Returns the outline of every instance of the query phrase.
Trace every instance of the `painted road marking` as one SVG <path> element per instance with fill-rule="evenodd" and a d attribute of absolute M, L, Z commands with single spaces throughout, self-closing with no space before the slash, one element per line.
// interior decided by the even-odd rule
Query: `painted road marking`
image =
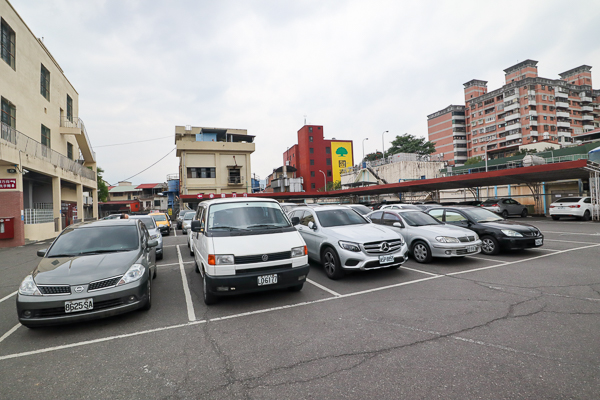
<path fill-rule="evenodd" d="M 311 284 L 337 297 L 339 297 L 342 295 L 338 293 L 318 283 L 307 278 L 306 281 Z"/>
<path fill-rule="evenodd" d="M 188 317 L 188 321 L 195 321 L 196 319 L 195 313 L 191 297 L 190 291 L 185 272 L 181 255 L 180 249 L 178 244 L 177 248 L 177 252 L 182 280 L 187 309 Z"/>
<path fill-rule="evenodd" d="M 18 329 L 21 325 L 19 322 L 17 325 L 16 325 L 12 328 L 6 333 L 2 336 L 0 338 L 0 343 L 8 337 Z"/>
<path fill-rule="evenodd" d="M 0 303 L 4 301 L 17 294 L 17 291 L 14 292 L 8 295 L 1 299 L 0 298 Z"/>

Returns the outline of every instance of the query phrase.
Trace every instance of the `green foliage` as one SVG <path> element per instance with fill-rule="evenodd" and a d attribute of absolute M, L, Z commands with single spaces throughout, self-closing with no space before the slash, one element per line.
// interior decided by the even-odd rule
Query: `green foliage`
<path fill-rule="evenodd" d="M 327 183 L 326 187 L 326 191 L 339 190 L 341 189 L 341 181 L 337 180 L 339 181 L 329 182 Z M 323 191 L 323 190 L 322 186 L 318 191 Z"/>
<path fill-rule="evenodd" d="M 472 157 L 466 160 L 464 164 L 465 166 L 468 165 L 476 164 L 482 161 L 483 161 L 481 156 L 474 156 L 476 157 Z"/>
<path fill-rule="evenodd" d="M 365 160 L 370 161 L 372 161 L 383 158 L 383 153 L 378 151 L 375 153 L 370 153 L 366 155 L 365 156 Z"/>
<path fill-rule="evenodd" d="M 518 156 L 520 155 L 525 156 L 525 155 L 537 153 L 537 149 L 520 149 L 519 151 L 514 154 L 514 156 Z"/>
<path fill-rule="evenodd" d="M 432 154 L 435 150 L 435 142 L 426 141 L 424 138 L 419 138 L 407 133 L 403 135 L 399 135 L 392 141 L 392 145 L 386 153 L 386 157 L 398 153 L 412 153 L 420 155 L 427 155 Z"/>
<path fill-rule="evenodd" d="M 98 200 L 99 202 L 103 202 L 107 201 L 108 197 L 108 188 L 105 183 L 101 175 L 105 172 L 102 168 L 98 167 L 96 172 L 97 176 L 98 196 Z"/>

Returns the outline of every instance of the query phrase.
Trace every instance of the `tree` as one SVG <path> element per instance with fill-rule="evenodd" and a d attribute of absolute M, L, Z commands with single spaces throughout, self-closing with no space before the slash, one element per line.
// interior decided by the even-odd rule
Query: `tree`
<path fill-rule="evenodd" d="M 392 141 L 392 145 L 385 154 L 388 156 L 399 153 L 414 153 L 420 155 L 427 155 L 432 154 L 435 150 L 435 143 L 433 142 L 427 141 L 423 138 L 419 138 L 407 133 L 403 135 L 397 135 L 395 139 Z"/>
<path fill-rule="evenodd" d="M 341 181 L 337 180 L 339 181 L 329 182 L 327 183 L 326 187 L 326 191 L 339 190 L 341 189 Z M 321 188 L 317 190 L 319 191 L 323 191 L 323 188 Z"/>
<path fill-rule="evenodd" d="M 383 153 L 378 151 L 375 153 L 370 153 L 365 156 L 365 160 L 368 161 L 372 161 L 383 158 Z"/>
<path fill-rule="evenodd" d="M 105 183 L 101 175 L 105 172 L 102 168 L 98 167 L 96 172 L 97 176 L 97 180 L 98 200 L 99 202 L 103 202 L 107 201 L 108 197 L 108 188 Z"/>
<path fill-rule="evenodd" d="M 537 149 L 520 149 L 519 151 L 514 154 L 514 156 L 518 156 L 521 155 L 525 156 L 525 155 L 537 153 Z"/>
<path fill-rule="evenodd" d="M 476 157 L 472 157 L 466 160 L 464 164 L 465 166 L 468 165 L 476 164 L 482 161 L 482 157 L 480 156 L 474 156 Z"/>

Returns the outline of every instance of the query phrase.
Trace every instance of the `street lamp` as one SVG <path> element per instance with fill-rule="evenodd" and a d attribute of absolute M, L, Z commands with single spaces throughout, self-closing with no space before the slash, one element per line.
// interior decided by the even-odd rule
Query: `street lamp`
<path fill-rule="evenodd" d="M 324 193 L 326 190 L 326 177 L 325 173 L 321 170 L 318 171 L 321 172 L 323 174 L 324 178 Z"/>
<path fill-rule="evenodd" d="M 364 138 L 362 142 L 363 156 L 363 162 L 365 161 L 364 146 L 364 141 L 367 140 L 368 140 L 368 138 Z"/>
<path fill-rule="evenodd" d="M 384 134 L 390 132 L 388 131 L 384 131 L 382 134 L 382 158 L 385 158 L 385 153 L 384 138 Z"/>

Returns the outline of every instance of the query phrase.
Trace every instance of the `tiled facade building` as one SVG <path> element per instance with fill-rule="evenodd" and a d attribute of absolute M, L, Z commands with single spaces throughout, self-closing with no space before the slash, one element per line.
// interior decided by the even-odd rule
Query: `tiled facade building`
<path fill-rule="evenodd" d="M 559 74 L 560 79 L 550 79 L 538 77 L 536 60 L 526 60 L 504 70 L 506 84 L 499 89 L 488 92 L 487 81 L 472 80 L 464 84 L 465 105 L 452 105 L 428 116 L 428 128 L 429 140 L 436 143 L 436 154 L 442 154 L 445 161 L 452 165 L 462 165 L 469 158 L 478 156 L 489 159 L 510 156 L 517 152 L 520 146 L 543 141 L 561 145 L 572 142 L 573 138 L 600 127 L 599 109 L 600 99 L 600 90 L 592 89 L 591 66 L 584 65 Z"/>

